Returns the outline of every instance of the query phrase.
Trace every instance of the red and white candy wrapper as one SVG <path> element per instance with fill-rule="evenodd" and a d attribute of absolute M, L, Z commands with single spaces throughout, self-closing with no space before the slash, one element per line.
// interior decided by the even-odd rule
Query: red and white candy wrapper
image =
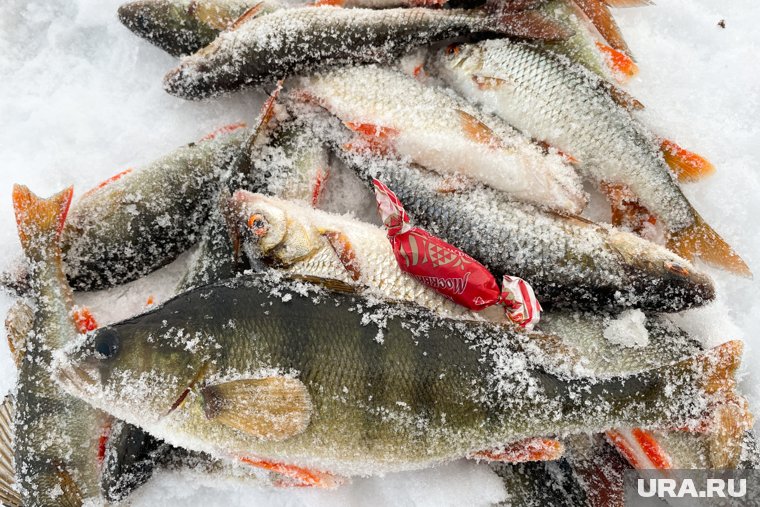
<path fill-rule="evenodd" d="M 420 282 L 459 304 L 476 311 L 500 303 L 504 305 L 508 318 L 520 326 L 530 330 L 540 319 L 541 307 L 528 283 L 519 278 L 505 275 L 500 289 L 494 276 L 480 263 L 459 249 L 419 228 L 411 226 L 409 218 L 397 196 L 379 180 L 373 179 L 378 208 L 400 269 L 412 275 Z"/>

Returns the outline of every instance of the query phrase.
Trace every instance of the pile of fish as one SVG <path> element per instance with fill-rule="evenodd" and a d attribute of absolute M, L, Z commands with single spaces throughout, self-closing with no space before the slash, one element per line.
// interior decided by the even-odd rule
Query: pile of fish
<path fill-rule="evenodd" d="M 167 93 L 195 101 L 258 86 L 270 93 L 253 125 L 228 125 L 139 169 L 122 172 L 74 200 L 72 187 L 45 199 L 16 184 L 13 201 L 24 260 L 2 280 L 19 297 L 6 318 L 8 342 L 18 367 L 18 384 L 0 409 L 0 501 L 9 506 L 74 506 L 122 501 L 161 467 L 188 469 L 274 487 L 337 487 L 354 477 L 425 468 L 458 459 L 487 461 L 504 482 L 510 505 L 623 505 L 623 474 L 628 469 L 757 468 L 752 416 L 735 383 L 743 344 L 732 340 L 710 349 L 673 323 L 670 314 L 709 304 L 716 297 L 712 279 L 695 261 L 748 277 L 751 270 L 687 200 L 680 186 L 714 172 L 712 164 L 649 128 L 635 113 L 644 106 L 622 88 L 637 67 L 609 9 L 647 3 L 639 0 L 342 0 L 306 5 L 279 4 L 276 0 L 136 0 L 118 8 L 125 27 L 182 60 L 163 79 Z M 144 313 L 101 327 L 92 311 L 74 302 L 83 294 L 132 282 L 170 264 L 190 250 L 186 273 L 164 302 L 150 299 Z M 531 321 L 517 319 L 500 304 L 471 307 L 439 289 L 447 284 L 446 259 L 480 267 L 490 280 L 518 280 L 522 297 L 533 300 Z M 370 189 L 388 189 L 379 205 L 383 225 L 323 209 L 332 185 L 349 176 L 366 184 L 366 191 L 347 200 L 375 202 Z M 612 214 L 594 222 L 584 215 L 590 192 L 600 192 L 610 200 Z M 411 230 L 426 243 L 407 257 L 393 237 Z M 420 260 L 432 262 L 435 276 L 420 276 L 410 269 Z"/>

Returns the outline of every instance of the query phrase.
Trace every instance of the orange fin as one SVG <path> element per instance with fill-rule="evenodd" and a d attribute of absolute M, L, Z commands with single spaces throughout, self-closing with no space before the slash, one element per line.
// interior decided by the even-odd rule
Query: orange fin
<path fill-rule="evenodd" d="M 553 146 L 546 141 L 533 139 L 533 142 L 542 148 L 547 153 L 553 150 L 559 155 L 564 158 L 567 163 L 573 164 L 577 164 L 579 163 L 578 159 L 569 154 L 566 153 Z"/>
<path fill-rule="evenodd" d="M 367 137 L 378 137 L 384 139 L 390 139 L 398 135 L 398 130 L 391 127 L 386 127 L 367 123 L 355 122 L 350 122 L 343 122 L 348 128 Z"/>
<path fill-rule="evenodd" d="M 345 481 L 340 477 L 329 473 L 271 461 L 251 458 L 241 458 L 242 462 L 255 467 L 278 473 L 293 480 L 292 486 L 309 487 L 316 487 L 328 489 L 332 489 L 342 484 Z M 289 484 L 280 483 L 281 487 Z"/>
<path fill-rule="evenodd" d="M 545 438 L 532 437 L 512 443 L 500 448 L 472 453 L 468 457 L 472 459 L 491 461 L 498 461 L 508 463 L 518 463 L 534 461 L 552 461 L 561 458 L 564 453 L 564 445 L 557 440 Z"/>
<path fill-rule="evenodd" d="M 470 114 L 464 111 L 457 109 L 456 111 L 460 118 L 462 128 L 463 128 L 467 137 L 476 142 L 490 147 L 497 148 L 502 147 L 502 140 L 494 133 L 492 129 Z"/>
<path fill-rule="evenodd" d="M 99 190 L 114 182 L 119 180 L 123 177 L 132 172 L 133 170 L 132 168 L 128 168 L 103 181 L 96 186 L 84 193 L 79 199 L 79 201 L 89 196 Z"/>
<path fill-rule="evenodd" d="M 497 89 L 507 84 L 507 81 L 504 79 L 493 77 L 478 75 L 473 75 L 472 80 L 480 90 L 492 90 Z"/>
<path fill-rule="evenodd" d="M 218 128 L 201 138 L 200 141 L 210 140 L 214 139 L 220 135 L 232 132 L 241 128 L 245 128 L 247 123 L 241 122 L 230 124 Z"/>
<path fill-rule="evenodd" d="M 13 202 L 19 237 L 25 253 L 32 261 L 41 259 L 45 251 L 51 248 L 58 248 L 57 242 L 63 229 L 73 194 L 73 187 L 68 188 L 46 199 L 40 198 L 34 194 L 25 186 L 16 184 L 13 189 Z"/>
<path fill-rule="evenodd" d="M 604 0 L 572 0 L 594 26 L 602 37 L 612 48 L 624 53 L 630 57 L 630 51 L 617 24 Z"/>
<path fill-rule="evenodd" d="M 147 299 L 146 300 L 146 308 L 154 305 L 156 301 L 154 295 L 149 295 Z"/>
<path fill-rule="evenodd" d="M 666 470 L 672 468 L 672 459 L 650 431 L 639 428 L 634 428 L 630 430 L 623 430 L 619 429 L 607 431 L 606 434 L 609 440 L 635 469 L 651 469 Z"/>
<path fill-rule="evenodd" d="M 618 80 L 624 81 L 634 76 L 638 73 L 638 67 L 633 59 L 625 53 L 621 51 L 600 42 L 596 41 L 596 45 L 602 54 L 608 67 L 614 72 Z"/>
<path fill-rule="evenodd" d="M 667 139 L 663 140 L 660 147 L 666 162 L 678 179 L 683 182 L 690 182 L 699 180 L 712 174 L 715 172 L 715 168 L 706 158 L 682 148 L 674 142 Z"/>
<path fill-rule="evenodd" d="M 610 84 L 608 91 L 612 99 L 620 106 L 628 111 L 633 111 L 642 110 L 646 107 L 641 102 L 626 91 L 619 87 Z"/>
<path fill-rule="evenodd" d="M 328 241 L 343 265 L 354 281 L 360 280 L 361 276 L 361 271 L 356 257 L 356 253 L 347 236 L 342 231 L 325 231 L 321 233 Z"/>
<path fill-rule="evenodd" d="M 350 151 L 361 152 L 367 152 L 385 155 L 391 151 L 391 145 L 389 141 L 398 135 L 399 131 L 394 128 L 358 122 L 343 122 L 347 127 L 358 134 L 358 137 L 345 145 L 344 148 Z"/>
<path fill-rule="evenodd" d="M 236 30 L 250 20 L 258 16 L 264 7 L 264 2 L 259 2 L 251 7 L 247 10 L 240 16 L 234 21 L 230 24 L 229 30 Z"/>
<path fill-rule="evenodd" d="M 56 504 L 63 506 L 82 506 L 84 502 L 84 495 L 73 477 L 62 463 L 52 463 L 58 482 L 58 494 L 56 498 Z"/>
<path fill-rule="evenodd" d="M 345 4 L 344 0 L 316 0 L 312 5 L 317 7 L 322 6 L 332 6 L 341 7 Z"/>
<path fill-rule="evenodd" d="M 313 207 L 317 207 L 320 198 L 326 182 L 329 176 L 330 172 L 329 168 L 325 169 L 319 167 L 316 172 L 314 184 L 312 188 L 312 201 L 311 203 Z"/>
<path fill-rule="evenodd" d="M 712 467 L 720 469 L 736 469 L 742 455 L 744 436 L 745 432 L 752 429 L 754 423 L 754 419 L 748 407 L 746 400 L 742 399 L 743 403 L 722 403 L 713 410 L 711 430 L 708 435 L 708 450 Z"/>
<path fill-rule="evenodd" d="M 72 312 L 72 317 L 80 333 L 85 333 L 97 329 L 98 325 L 96 320 L 90 311 L 87 307 L 75 307 Z"/>
<path fill-rule="evenodd" d="M 691 260 L 698 258 L 711 265 L 728 271 L 740 276 L 751 278 L 752 274 L 750 269 L 741 257 L 693 210 L 694 223 L 690 226 L 675 232 L 670 232 L 667 243 L 668 248 L 682 257 Z"/>
<path fill-rule="evenodd" d="M 601 191 L 606 195 L 611 206 L 611 221 L 614 226 L 628 229 L 640 234 L 645 231 L 647 224 L 654 225 L 656 222 L 656 218 L 645 207 L 641 205 L 636 197 L 627 186 L 620 184 L 613 184 L 602 182 L 600 186 Z"/>
<path fill-rule="evenodd" d="M 497 6 L 503 2 L 494 2 L 494 13 L 491 28 L 492 32 L 523 38 L 550 41 L 560 41 L 571 37 L 574 33 L 564 25 L 546 16 L 535 10 L 528 10 L 513 12 L 500 10 Z"/>

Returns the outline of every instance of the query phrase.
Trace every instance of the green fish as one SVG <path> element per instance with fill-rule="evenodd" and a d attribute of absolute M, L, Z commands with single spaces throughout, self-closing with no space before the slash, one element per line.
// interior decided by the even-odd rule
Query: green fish
<path fill-rule="evenodd" d="M 494 324 L 453 322 L 417 308 L 377 304 L 351 295 L 314 292 L 303 282 L 286 283 L 271 273 L 209 285 L 184 293 L 148 313 L 90 333 L 58 363 L 55 377 L 68 391 L 171 443 L 232 461 L 242 461 L 281 472 L 305 485 L 337 486 L 340 476 L 369 475 L 427 467 L 446 461 L 494 450 L 529 437 L 602 430 L 623 425 L 656 426 L 684 424 L 698 417 L 710 400 L 734 388 L 733 374 L 739 362 L 741 344 L 734 341 L 705 354 L 668 367 L 604 380 L 559 378 L 531 366 L 517 345 L 522 339 L 515 330 Z"/>

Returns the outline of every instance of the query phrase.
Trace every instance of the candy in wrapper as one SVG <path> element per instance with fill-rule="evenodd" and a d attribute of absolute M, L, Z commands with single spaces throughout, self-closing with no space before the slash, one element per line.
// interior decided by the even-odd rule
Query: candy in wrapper
<path fill-rule="evenodd" d="M 539 321 L 541 308 L 529 284 L 520 278 L 505 276 L 500 290 L 496 280 L 486 267 L 459 249 L 417 227 L 411 226 L 409 218 L 397 196 L 379 180 L 373 179 L 378 208 L 400 269 L 458 304 L 477 311 L 499 303 L 503 304 L 510 320 L 524 328 L 531 329 Z"/>

